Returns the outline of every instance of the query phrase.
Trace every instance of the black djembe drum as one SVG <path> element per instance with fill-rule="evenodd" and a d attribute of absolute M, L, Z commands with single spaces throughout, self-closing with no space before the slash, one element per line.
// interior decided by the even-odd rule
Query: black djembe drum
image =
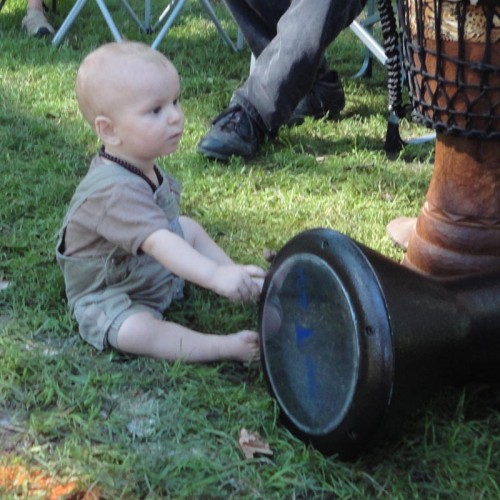
<path fill-rule="evenodd" d="M 444 384 L 500 381 L 500 272 L 443 280 L 425 276 L 395 262 L 335 231 L 322 228 L 303 232 L 291 239 L 278 253 L 265 281 L 260 303 L 259 320 L 262 365 L 270 392 L 277 402 L 282 420 L 293 433 L 326 454 L 338 454 L 345 459 L 355 457 L 378 439 L 395 436 L 405 415 Z"/>
<path fill-rule="evenodd" d="M 405 54 L 412 100 L 418 120 L 437 131 L 435 171 L 425 206 L 410 241 L 406 266 L 402 266 L 337 232 L 326 229 L 307 230 L 291 239 L 278 253 L 264 283 L 259 312 L 262 365 L 270 392 L 277 402 L 283 421 L 294 434 L 327 454 L 354 457 L 380 437 L 394 434 L 406 413 L 445 383 L 500 382 L 500 176 L 499 149 L 500 81 L 497 1 L 470 5 L 468 1 L 399 0 Z"/>

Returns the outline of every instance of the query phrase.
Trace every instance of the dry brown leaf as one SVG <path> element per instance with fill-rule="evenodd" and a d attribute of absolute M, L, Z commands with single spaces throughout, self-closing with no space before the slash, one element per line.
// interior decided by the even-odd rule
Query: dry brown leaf
<path fill-rule="evenodd" d="M 258 432 L 249 432 L 243 427 L 240 432 L 239 444 L 246 458 L 254 458 L 259 455 L 272 456 L 273 452 L 269 447 L 268 443 L 264 442 Z"/>

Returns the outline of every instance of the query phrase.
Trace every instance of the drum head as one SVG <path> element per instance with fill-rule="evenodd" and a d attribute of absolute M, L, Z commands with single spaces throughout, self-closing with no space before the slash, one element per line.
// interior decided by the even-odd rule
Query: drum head
<path fill-rule="evenodd" d="M 296 425 L 310 434 L 325 434 L 337 425 L 348 411 L 357 382 L 359 365 L 360 348 L 356 332 L 356 319 L 348 297 L 338 276 L 326 262 L 316 255 L 302 253 L 289 257 L 277 270 L 268 291 L 268 301 L 262 324 L 262 330 L 265 334 L 263 346 L 270 376 L 280 404 Z"/>
<path fill-rule="evenodd" d="M 263 366 L 272 395 L 276 398 L 285 422 L 300 437 L 310 441 L 325 453 L 346 452 L 363 445 L 382 420 L 390 398 L 392 379 L 392 346 L 389 322 L 383 297 L 379 284 L 367 259 L 352 240 L 336 232 L 320 229 L 303 233 L 291 240 L 279 253 L 265 283 L 260 311 L 260 329 Z"/>

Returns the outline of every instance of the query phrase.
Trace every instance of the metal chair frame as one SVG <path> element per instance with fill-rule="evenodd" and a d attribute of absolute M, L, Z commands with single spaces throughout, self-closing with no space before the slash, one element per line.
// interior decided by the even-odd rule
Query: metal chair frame
<path fill-rule="evenodd" d="M 186 4 L 186 0 L 171 0 L 161 14 L 156 22 L 152 23 L 151 0 L 145 0 L 144 17 L 142 21 L 127 0 L 120 0 L 121 4 L 143 33 L 152 33 L 159 29 L 158 33 L 151 46 L 153 48 L 157 48 Z M 54 36 L 52 42 L 55 46 L 59 45 L 68 32 L 82 10 L 89 0 L 77 0 L 60 27 Z M 236 44 L 235 44 L 224 29 L 213 8 L 209 0 L 199 0 L 202 5 L 217 29 L 224 42 L 234 51 L 238 51 L 241 47 L 242 41 L 240 35 Z M 104 0 L 95 0 L 115 40 L 120 42 L 123 38 L 111 15 L 107 6 Z"/>
<path fill-rule="evenodd" d="M 381 20 L 376 8 L 375 0 L 368 0 L 365 9 L 366 17 L 359 21 L 355 20 L 351 23 L 350 28 L 353 33 L 357 36 L 364 45 L 366 49 L 364 59 L 361 68 L 354 76 L 356 78 L 363 77 L 370 77 L 372 73 L 372 65 L 374 56 L 384 67 L 387 63 L 387 57 L 383 48 L 373 36 L 373 26 Z"/>

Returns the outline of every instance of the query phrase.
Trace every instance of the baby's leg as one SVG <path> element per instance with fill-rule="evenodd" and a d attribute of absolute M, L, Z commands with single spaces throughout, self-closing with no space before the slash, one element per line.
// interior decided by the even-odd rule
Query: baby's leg
<path fill-rule="evenodd" d="M 225 360 L 231 360 L 243 362 L 259 360 L 259 341 L 257 332 L 246 330 L 237 333 L 226 335 L 205 334 L 194 331 L 178 324 L 158 319 L 148 312 L 142 311 L 128 317 L 121 326 L 117 334 L 116 341 L 119 350 L 133 354 L 142 355 L 173 361 L 179 359 L 188 362 L 198 363 Z"/>
<path fill-rule="evenodd" d="M 208 234 L 200 224 L 192 219 L 185 216 L 181 216 L 179 221 L 182 228 L 185 240 L 199 252 L 219 264 L 228 264 L 233 263 L 231 259 L 224 251 Z"/>

